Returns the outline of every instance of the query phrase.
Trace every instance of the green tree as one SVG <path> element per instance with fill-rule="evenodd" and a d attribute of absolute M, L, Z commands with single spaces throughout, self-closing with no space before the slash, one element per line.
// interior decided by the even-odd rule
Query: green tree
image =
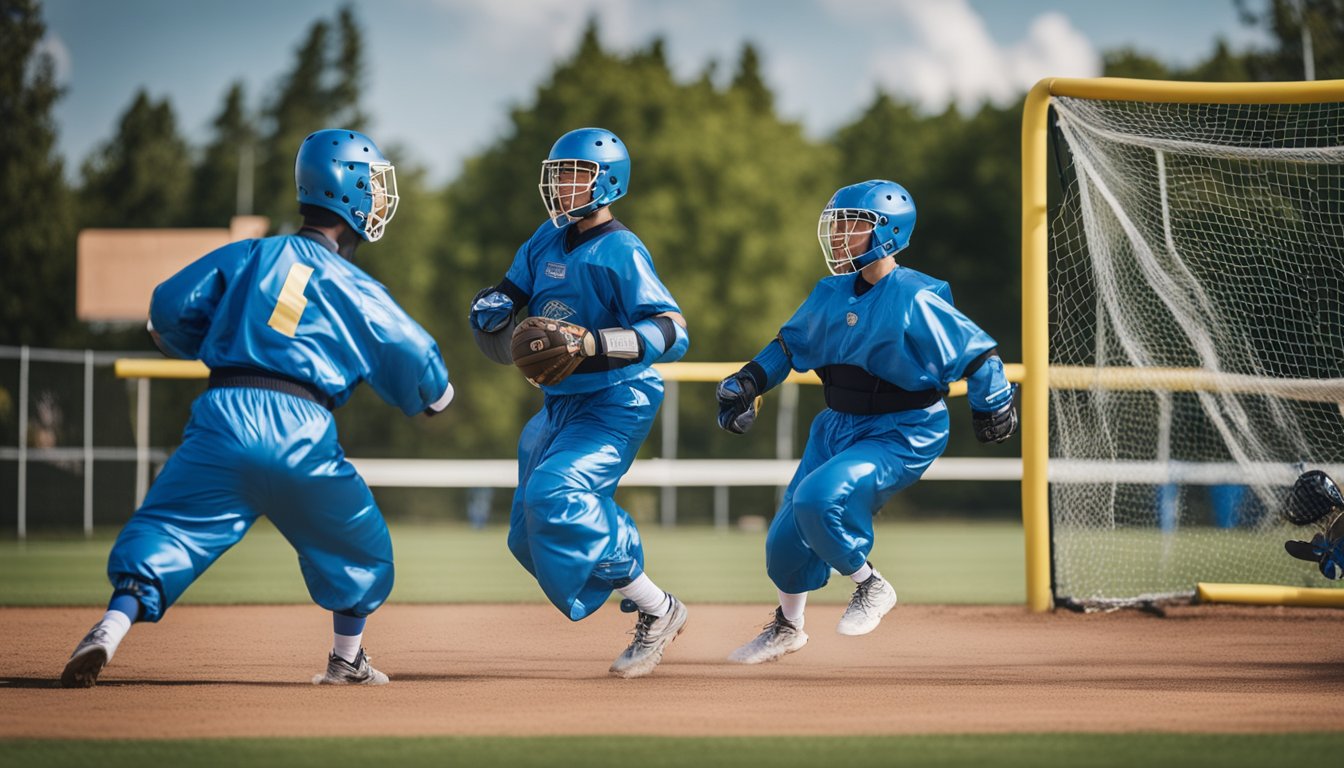
<path fill-rule="evenodd" d="M 213 135 L 201 154 L 200 160 L 194 169 L 190 213 L 187 223 L 193 226 L 210 227 L 225 227 L 233 215 L 250 211 L 238 211 L 239 183 L 248 183 L 255 171 L 254 154 L 255 131 L 247 113 L 244 91 L 242 83 L 234 83 L 226 94 L 223 107 L 213 121 Z M 243 195 L 251 195 L 250 187 Z"/>
<path fill-rule="evenodd" d="M 357 131 L 365 131 L 368 120 L 359 103 L 359 96 L 367 79 L 363 42 L 363 36 L 352 8 L 348 5 L 341 8 L 337 15 L 338 53 L 333 65 L 335 83 L 331 87 L 330 99 L 337 106 L 333 118 L 334 124 Z"/>
<path fill-rule="evenodd" d="M 1117 77 L 1141 79 L 1162 80 L 1173 79 L 1173 74 L 1168 67 L 1153 57 L 1130 47 L 1125 47 L 1104 52 L 1102 75 L 1108 77 Z"/>
<path fill-rule="evenodd" d="M 1344 79 L 1344 0 L 1270 0 L 1258 10 L 1252 10 L 1246 0 L 1237 0 L 1244 23 L 1265 29 L 1274 41 L 1269 48 L 1251 51 L 1245 58 L 1250 79 L 1263 81 L 1300 80 L 1305 79 L 1303 25 L 1310 31 L 1311 51 L 1315 79 Z"/>
<path fill-rule="evenodd" d="M 773 110 L 773 95 L 764 81 L 760 71 L 761 64 L 759 54 L 755 47 L 749 43 L 743 46 L 738 62 L 738 66 L 731 83 L 731 90 L 741 95 L 749 107 L 764 111 Z"/>
<path fill-rule="evenodd" d="M 63 163 L 54 150 L 57 133 L 51 112 L 62 92 L 55 79 L 53 61 L 39 48 L 46 29 L 37 3 L 32 0 L 9 1 L 0 15 L 0 43 L 7 54 L 0 70 L 0 143 L 9 150 L 0 155 L 0 270 L 5 285 L 0 294 L 0 344 L 54 345 L 72 331 L 74 316 L 74 260 L 70 198 L 63 176 Z"/>
<path fill-rule="evenodd" d="M 259 145 L 256 198 L 258 214 L 270 216 L 273 226 L 283 229 L 286 224 L 292 227 L 298 223 L 293 176 L 293 159 L 299 145 L 308 134 L 326 127 L 335 107 L 329 100 L 324 81 L 329 63 L 328 50 L 331 25 L 322 19 L 312 25 L 297 52 L 293 68 L 284 77 L 263 111 L 268 128 Z"/>
<path fill-rule="evenodd" d="M 156 102 L 142 89 L 138 92 L 119 122 L 116 134 L 94 151 L 82 166 L 83 183 L 80 193 L 80 215 L 82 227 L 166 227 L 180 225 L 186 217 L 188 192 L 191 184 L 189 148 L 179 133 L 172 107 L 166 99 Z"/>
<path fill-rule="evenodd" d="M 270 217 L 274 228 L 281 230 L 294 228 L 299 221 L 293 186 L 292 161 L 300 143 L 310 132 L 335 126 L 364 131 L 367 119 L 359 103 L 364 66 L 363 41 L 357 18 L 349 5 L 338 10 L 335 24 L 324 19 L 315 20 L 297 51 L 292 68 L 281 78 L 280 85 L 263 107 L 264 128 L 258 151 L 256 212 Z"/>

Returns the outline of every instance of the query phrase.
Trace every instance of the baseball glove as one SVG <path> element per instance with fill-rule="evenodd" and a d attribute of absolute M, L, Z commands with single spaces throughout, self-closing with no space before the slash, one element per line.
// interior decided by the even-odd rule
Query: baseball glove
<path fill-rule="evenodd" d="M 529 317 L 517 324 L 512 337 L 511 350 L 513 362 L 528 380 L 536 386 L 557 384 L 567 378 L 584 359 L 595 354 L 596 342 L 592 334 L 585 328 L 568 322 L 538 317 Z"/>

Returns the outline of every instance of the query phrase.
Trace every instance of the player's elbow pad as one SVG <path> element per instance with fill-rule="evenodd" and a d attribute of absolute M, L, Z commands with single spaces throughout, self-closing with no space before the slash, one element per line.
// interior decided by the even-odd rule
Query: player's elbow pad
<path fill-rule="evenodd" d="M 645 360 L 650 363 L 666 363 L 682 359 L 689 347 L 689 335 L 686 329 L 669 317 L 657 316 L 635 323 L 634 330 L 643 338 L 645 349 Z"/>
<path fill-rule="evenodd" d="M 512 365 L 511 339 L 517 324 L 512 318 L 507 325 L 499 330 L 492 332 L 488 332 L 473 328 L 472 331 L 473 339 L 477 346 L 490 360 L 503 365 Z"/>

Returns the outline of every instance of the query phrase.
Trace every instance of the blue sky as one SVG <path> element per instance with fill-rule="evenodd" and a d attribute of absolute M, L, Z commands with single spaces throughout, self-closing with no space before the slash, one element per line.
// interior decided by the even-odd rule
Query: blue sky
<path fill-rule="evenodd" d="M 1097 75 L 1102 51 L 1128 45 L 1171 63 L 1190 64 L 1208 54 L 1219 36 L 1238 49 L 1263 41 L 1261 34 L 1240 24 L 1232 0 L 1053 0 L 565 0 L 357 0 L 352 4 L 365 29 L 368 76 L 362 105 L 375 116 L 369 133 L 381 144 L 405 149 L 394 161 L 425 165 L 436 183 L 451 179 L 464 159 L 484 148 L 507 126 L 507 109 L 527 102 L 555 59 L 570 54 L 588 17 L 598 16 L 605 46 L 621 50 L 639 47 L 661 34 L 674 71 L 688 78 L 715 59 L 726 77 L 744 41 L 757 45 L 779 109 L 818 137 L 854 118 L 879 87 L 938 110 L 951 103 L 970 108 L 986 100 L 1010 104 L 1039 77 Z M 116 121 L 140 86 L 171 101 L 187 140 L 200 144 L 230 82 L 243 80 L 253 109 L 291 64 L 297 46 L 314 18 L 333 18 L 342 0 L 235 0 L 225 3 L 184 0 L 47 0 L 43 10 L 49 33 L 45 48 L 54 55 L 68 93 L 56 109 L 60 150 L 72 175 L 91 150 L 114 133 Z"/>

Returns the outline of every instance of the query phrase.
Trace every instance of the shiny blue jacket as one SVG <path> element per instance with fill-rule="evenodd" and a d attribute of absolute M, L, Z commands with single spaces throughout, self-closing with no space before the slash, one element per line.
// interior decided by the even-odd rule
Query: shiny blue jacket
<path fill-rule="evenodd" d="M 384 286 L 332 250 L 335 245 L 302 234 L 239 241 L 223 246 L 191 264 L 155 288 L 150 309 L 150 325 L 165 353 L 184 359 L 200 359 L 210 368 L 245 367 L 271 372 L 312 386 L 330 399 L 333 408 L 346 402 L 359 382 L 367 381 L 381 397 L 410 416 L 425 411 L 447 394 L 450 376 L 435 341 L 391 298 Z"/>

